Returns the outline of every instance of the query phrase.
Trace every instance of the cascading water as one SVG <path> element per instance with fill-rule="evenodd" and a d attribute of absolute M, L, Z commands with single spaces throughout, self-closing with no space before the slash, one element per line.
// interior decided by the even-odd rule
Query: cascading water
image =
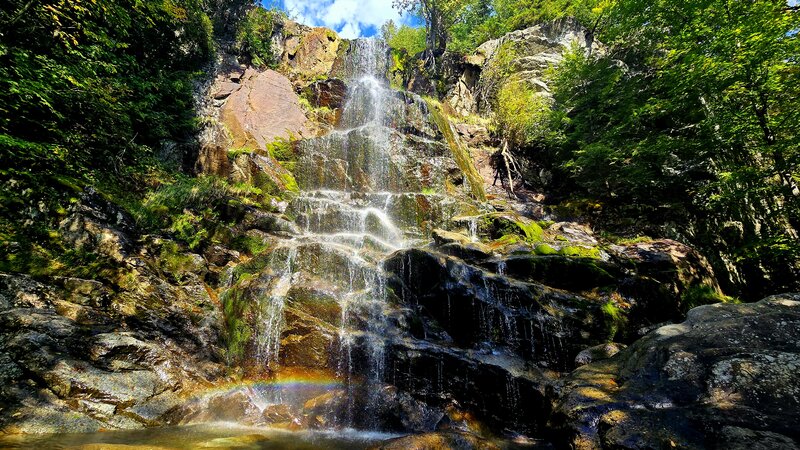
<path fill-rule="evenodd" d="M 259 364 L 268 367 L 277 361 L 280 344 L 280 337 L 284 322 L 283 315 L 286 295 L 293 276 L 292 265 L 297 253 L 296 247 L 289 247 L 285 259 L 275 275 L 268 293 L 263 294 L 267 297 L 259 302 L 256 336 L 256 359 Z M 272 257 L 276 257 L 279 253 L 273 253 Z"/>

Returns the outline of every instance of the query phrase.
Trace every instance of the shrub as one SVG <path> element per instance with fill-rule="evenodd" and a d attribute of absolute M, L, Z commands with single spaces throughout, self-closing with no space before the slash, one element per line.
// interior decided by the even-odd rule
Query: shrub
<path fill-rule="evenodd" d="M 550 119 L 551 99 L 535 91 L 529 83 L 522 81 L 513 81 L 505 84 L 499 90 L 495 112 L 495 127 L 508 142 L 514 147 L 522 147 L 529 146 L 548 137 Z"/>
<path fill-rule="evenodd" d="M 254 66 L 262 68 L 270 67 L 274 67 L 278 62 L 271 46 L 271 39 L 276 21 L 280 20 L 283 13 L 281 11 L 273 9 L 269 10 L 259 7 L 255 7 L 248 11 L 238 30 L 236 38 L 236 46 L 240 54 L 249 60 Z"/>

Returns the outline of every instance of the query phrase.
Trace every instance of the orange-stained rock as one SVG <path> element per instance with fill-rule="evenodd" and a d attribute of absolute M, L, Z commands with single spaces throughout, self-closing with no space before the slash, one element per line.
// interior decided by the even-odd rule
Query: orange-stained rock
<path fill-rule="evenodd" d="M 281 63 L 283 71 L 290 73 L 291 78 L 303 85 L 320 77 L 328 77 L 334 65 L 342 41 L 334 31 L 323 27 L 313 28 L 286 21 L 284 34 L 288 36 L 284 42 L 284 50 Z"/>

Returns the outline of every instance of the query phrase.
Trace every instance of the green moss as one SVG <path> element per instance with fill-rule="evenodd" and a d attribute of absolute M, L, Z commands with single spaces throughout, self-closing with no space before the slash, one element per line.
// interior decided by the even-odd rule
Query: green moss
<path fill-rule="evenodd" d="M 525 236 L 525 240 L 529 242 L 538 242 L 542 240 L 543 236 L 543 230 L 537 223 L 533 222 L 527 223 L 516 221 L 515 223 L 519 229 L 523 232 Z"/>
<path fill-rule="evenodd" d="M 559 253 L 563 256 L 572 257 L 585 258 L 600 259 L 600 250 L 595 247 L 565 246 L 560 249 Z"/>
<path fill-rule="evenodd" d="M 655 239 L 644 235 L 639 235 L 626 237 L 624 236 L 620 236 L 607 232 L 601 232 L 600 236 L 605 240 L 612 243 L 622 245 L 630 245 L 651 242 Z"/>
<path fill-rule="evenodd" d="M 502 213 L 494 213 L 486 216 L 484 220 L 486 221 L 484 226 L 489 228 L 496 235 L 516 234 L 523 238 L 527 242 L 531 243 L 542 242 L 544 232 L 541 227 L 535 222 L 525 222 L 508 216 Z"/>
<path fill-rule="evenodd" d="M 229 365 L 233 365 L 239 362 L 244 358 L 246 350 L 252 334 L 252 330 L 246 319 L 251 313 L 252 305 L 256 304 L 250 299 L 245 297 L 241 289 L 237 286 L 224 292 L 221 298 L 223 306 L 223 313 L 225 326 L 223 336 L 224 341 L 226 345 L 226 355 Z"/>
<path fill-rule="evenodd" d="M 548 244 L 541 243 L 543 244 L 538 244 L 535 248 L 534 252 L 538 255 L 546 256 L 551 255 L 556 255 L 560 252 Z"/>
<path fill-rule="evenodd" d="M 256 255 L 260 254 L 269 248 L 269 243 L 262 238 L 246 235 L 241 235 L 234 238 L 232 244 L 232 248 L 250 255 Z"/>
<path fill-rule="evenodd" d="M 703 305 L 721 303 L 740 303 L 739 299 L 722 294 L 712 287 L 704 284 L 694 285 L 684 291 L 681 297 L 681 309 L 684 313 L 695 307 Z"/>
<path fill-rule="evenodd" d="M 476 200 L 483 201 L 487 200 L 483 185 L 483 179 L 478 172 L 475 166 L 467 148 L 463 145 L 454 132 L 451 123 L 442 110 L 440 104 L 434 100 L 426 98 L 426 103 L 431 114 L 433 120 L 439 130 L 445 138 L 457 164 L 466 178 L 472 195 Z"/>

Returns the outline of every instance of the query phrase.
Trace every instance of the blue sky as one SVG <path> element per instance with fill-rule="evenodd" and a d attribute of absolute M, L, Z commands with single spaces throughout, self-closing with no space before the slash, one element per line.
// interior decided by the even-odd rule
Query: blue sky
<path fill-rule="evenodd" d="M 314 26 L 325 26 L 333 29 L 344 38 L 369 37 L 379 33 L 381 25 L 390 19 L 399 24 L 403 23 L 412 24 L 419 23 L 414 18 L 407 16 L 401 16 L 399 12 L 392 8 L 392 0 L 261 0 L 266 7 L 278 7 L 289 12 L 290 16 L 299 22 Z"/>

